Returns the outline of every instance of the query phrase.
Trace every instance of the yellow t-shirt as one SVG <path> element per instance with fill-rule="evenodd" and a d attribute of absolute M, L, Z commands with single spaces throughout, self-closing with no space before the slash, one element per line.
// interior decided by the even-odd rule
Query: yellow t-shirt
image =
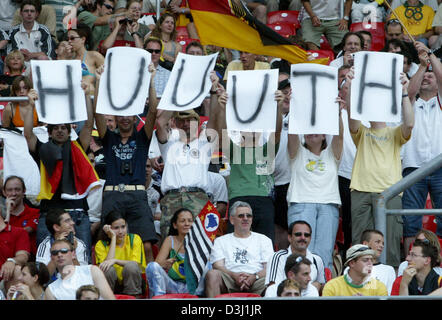
<path fill-rule="evenodd" d="M 397 182 L 402 178 L 401 171 L 401 163 L 400 152 L 401 146 L 409 140 L 411 136 L 407 139 L 402 136 L 401 126 L 387 127 L 379 129 L 373 129 L 360 125 L 358 132 L 351 135 L 356 146 L 357 150 L 355 157 L 352 173 L 350 188 L 362 192 L 367 192 L 380 193 Z"/>
<path fill-rule="evenodd" d="M 406 9 L 404 5 L 401 5 L 394 10 L 394 12 L 402 23 L 403 23 L 412 36 L 422 34 L 432 29 L 432 25 L 435 14 L 434 10 L 430 7 L 424 4 L 420 9 L 422 10 L 421 13 L 416 13 L 415 17 L 419 19 L 421 17 L 423 18 L 419 21 L 414 19 L 411 15 L 413 11 L 412 10 L 416 7 L 409 7 L 406 17 Z M 390 17 L 390 19 L 397 19 L 393 14 Z"/>
<path fill-rule="evenodd" d="M 146 262 L 143 243 L 139 235 L 135 234 L 127 234 L 125 240 L 124 245 L 121 247 L 117 245 L 115 252 L 115 259 L 119 260 L 134 261 L 138 263 L 141 272 L 145 273 L 146 266 Z M 103 262 L 106 258 L 108 254 L 109 250 L 109 243 L 100 239 L 95 246 L 95 250 L 96 262 L 98 265 Z M 119 282 L 122 282 L 123 278 L 122 275 L 123 267 L 117 264 L 113 264 L 116 271 Z"/>
<path fill-rule="evenodd" d="M 228 72 L 231 71 L 238 71 L 243 70 L 243 66 L 241 61 L 239 60 L 234 60 L 229 63 L 225 71 L 224 77 L 223 80 L 226 81 L 227 81 L 228 77 Z M 270 69 L 270 64 L 266 62 L 256 61 L 255 60 L 255 65 L 254 70 L 261 70 Z"/>
<path fill-rule="evenodd" d="M 388 292 L 386 286 L 382 282 L 378 280 L 373 278 L 368 281 L 362 286 L 356 286 L 346 281 L 345 276 L 339 276 L 341 277 L 334 278 L 325 284 L 322 294 L 322 296 L 353 296 L 357 294 L 361 294 L 364 296 L 387 296 Z"/>

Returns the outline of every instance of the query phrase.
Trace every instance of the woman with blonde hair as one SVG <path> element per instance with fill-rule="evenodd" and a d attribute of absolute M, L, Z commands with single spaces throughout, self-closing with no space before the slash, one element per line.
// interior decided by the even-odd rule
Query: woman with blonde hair
<path fill-rule="evenodd" d="M 177 33 L 176 28 L 176 20 L 174 15 L 166 12 L 167 13 L 162 14 L 150 36 L 158 37 L 163 42 L 163 47 L 162 58 L 173 63 L 177 57 L 178 53 L 182 51 L 182 47 L 176 40 Z"/>

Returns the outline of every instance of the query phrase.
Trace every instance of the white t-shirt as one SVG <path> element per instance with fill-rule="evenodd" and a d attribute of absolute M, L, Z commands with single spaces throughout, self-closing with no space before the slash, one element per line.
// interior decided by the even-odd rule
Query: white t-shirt
<path fill-rule="evenodd" d="M 291 160 L 291 169 L 292 175 L 290 184 L 287 195 L 287 199 L 288 203 L 320 203 L 327 204 L 332 203 L 340 205 L 341 203 L 338 184 L 338 176 L 337 174 L 339 162 L 335 157 L 332 148 L 331 143 L 328 143 L 327 148 L 323 150 L 319 156 L 312 153 L 300 143 L 296 157 Z"/>
<path fill-rule="evenodd" d="M 159 147 L 165 165 L 162 176 L 161 186 L 161 190 L 163 194 L 172 189 L 177 189 L 181 187 L 198 187 L 207 191 L 209 187 L 208 169 L 215 144 L 208 142 L 205 132 L 201 132 L 200 136 L 187 144 L 179 140 L 179 136 L 172 134 L 169 137 L 167 142 L 163 144 L 159 143 Z"/>
<path fill-rule="evenodd" d="M 437 97 L 436 96 L 427 101 L 420 98 L 414 103 L 414 107 L 415 123 L 410 140 L 403 146 L 403 168 L 412 167 L 418 168 L 424 163 L 434 158 L 442 153 L 442 110 Z"/>
<path fill-rule="evenodd" d="M 228 201 L 228 191 L 226 181 L 224 177 L 220 174 L 215 172 L 211 172 L 209 171 L 208 173 L 209 177 L 209 181 L 207 193 L 211 195 L 212 195 L 213 201 L 216 202 L 223 202 L 227 203 Z"/>
<path fill-rule="evenodd" d="M 64 279 L 60 277 L 55 281 L 48 286 L 53 296 L 58 300 L 76 300 L 76 290 L 83 285 L 94 285 L 94 283 L 91 272 L 91 265 L 86 266 L 72 266 L 76 269 L 73 274 Z"/>
<path fill-rule="evenodd" d="M 229 233 L 215 239 L 214 246 L 210 255 L 210 261 L 212 264 L 220 260 L 224 260 L 224 264 L 227 269 L 233 272 L 245 272 L 251 274 L 257 273 L 262 270 L 272 254 L 274 253 L 271 239 L 264 235 L 259 233 L 251 232 L 251 235 L 247 238 L 239 238 L 234 235 L 234 233 Z"/>
<path fill-rule="evenodd" d="M 36 262 L 43 263 L 47 266 L 51 260 L 51 255 L 50 251 L 51 247 L 53 240 L 52 242 L 51 236 L 47 236 L 40 244 L 38 247 L 36 257 Z M 87 250 L 86 245 L 80 238 L 75 237 L 77 244 L 76 251 L 75 249 L 77 259 L 80 265 L 88 265 L 88 254 Z"/>
<path fill-rule="evenodd" d="M 287 113 L 282 119 L 283 123 L 280 138 L 279 148 L 275 157 L 275 169 L 273 174 L 274 180 L 275 185 L 279 186 L 280 185 L 284 185 L 290 182 L 291 175 L 290 164 L 290 160 L 287 148 L 288 140 L 288 121 L 289 117 Z"/>
<path fill-rule="evenodd" d="M 326 1 L 322 0 L 310 0 L 311 7 L 315 15 L 324 20 L 335 20 L 341 18 L 341 0 L 330 0 Z M 310 18 L 304 7 L 301 10 L 302 20 Z"/>

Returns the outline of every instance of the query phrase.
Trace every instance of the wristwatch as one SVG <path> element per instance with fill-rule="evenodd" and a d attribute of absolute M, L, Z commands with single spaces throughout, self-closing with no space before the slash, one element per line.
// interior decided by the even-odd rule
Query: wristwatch
<path fill-rule="evenodd" d="M 344 16 L 343 19 L 349 21 L 349 16 Z"/>
<path fill-rule="evenodd" d="M 17 264 L 16 260 L 12 258 L 7 258 L 6 262 L 7 261 L 12 262 L 15 264 Z"/>
<path fill-rule="evenodd" d="M 259 280 L 260 277 L 259 277 L 258 273 L 255 273 L 255 276 L 256 280 Z"/>

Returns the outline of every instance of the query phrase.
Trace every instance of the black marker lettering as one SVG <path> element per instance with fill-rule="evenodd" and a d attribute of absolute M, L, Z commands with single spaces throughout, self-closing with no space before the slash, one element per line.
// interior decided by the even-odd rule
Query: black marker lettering
<path fill-rule="evenodd" d="M 317 78 L 319 77 L 323 77 L 334 80 L 336 79 L 335 75 L 324 72 L 308 71 L 293 71 L 292 75 L 295 76 L 307 76 L 311 77 L 312 89 L 312 102 L 311 121 L 311 125 L 314 126 L 316 122 L 317 96 Z"/>
<path fill-rule="evenodd" d="M 107 70 L 107 81 L 106 85 L 109 102 L 111 107 L 115 110 L 124 110 L 129 108 L 133 103 L 136 99 L 139 93 L 145 74 L 146 61 L 145 58 L 141 58 L 141 62 L 140 67 L 138 71 L 138 79 L 136 87 L 131 97 L 127 103 L 120 107 L 118 107 L 113 103 L 111 85 L 111 73 L 112 65 L 111 61 L 113 52 L 110 52 L 109 54 Z"/>
<path fill-rule="evenodd" d="M 72 76 L 72 66 L 68 65 L 67 64 L 66 69 L 67 88 L 50 88 L 44 87 L 42 82 L 40 66 L 36 66 L 37 85 L 37 89 L 39 96 L 42 118 L 46 117 L 46 98 L 48 95 L 63 96 L 67 96 L 68 100 L 69 110 L 71 120 L 75 120 L 74 92 Z"/>

